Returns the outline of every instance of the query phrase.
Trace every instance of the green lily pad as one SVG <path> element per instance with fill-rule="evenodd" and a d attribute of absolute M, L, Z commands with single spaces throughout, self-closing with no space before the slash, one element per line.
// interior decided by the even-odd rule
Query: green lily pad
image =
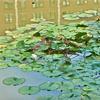
<path fill-rule="evenodd" d="M 59 95 L 59 99 L 57 100 L 81 100 L 81 97 L 79 96 L 75 96 L 73 92 L 69 92 Z"/>
<path fill-rule="evenodd" d="M 69 91 L 73 89 L 74 87 L 73 83 L 69 81 L 67 82 L 61 82 L 59 90 L 62 91 Z"/>
<path fill-rule="evenodd" d="M 72 93 L 65 93 L 67 94 L 63 94 L 59 96 L 59 100 L 67 100 L 65 99 L 69 100 L 69 99 L 72 95 Z"/>
<path fill-rule="evenodd" d="M 50 91 L 58 89 L 60 87 L 60 83 L 58 82 L 46 82 L 42 84 L 41 83 L 40 87 L 42 90 L 46 90 Z"/>
<path fill-rule="evenodd" d="M 16 47 L 22 49 L 20 48 L 25 48 L 25 43 L 22 39 L 22 41 L 18 41 L 18 44 L 17 42 Z"/>
<path fill-rule="evenodd" d="M 35 86 L 24 86 L 20 88 L 19 89 L 19 93 L 23 95 L 32 95 L 37 93 L 41 90 L 37 87 Z"/>
<path fill-rule="evenodd" d="M 40 96 L 35 99 L 37 100 L 59 100 L 58 97 L 54 96 L 50 96 L 52 95 L 48 96 Z"/>
<path fill-rule="evenodd" d="M 10 85 L 15 86 L 22 84 L 25 82 L 25 79 L 23 78 L 11 77 L 9 78 L 7 78 L 3 80 L 3 84 L 10 86 Z"/>
<path fill-rule="evenodd" d="M 24 64 L 20 64 L 18 67 L 22 69 L 24 71 L 32 71 L 32 67 L 28 66 L 30 65 Z"/>
<path fill-rule="evenodd" d="M 95 16 L 98 12 L 95 10 L 88 10 L 84 12 L 88 14 L 94 14 Z"/>
<path fill-rule="evenodd" d="M 91 14 L 84 13 L 80 13 L 78 16 L 81 18 L 89 17 L 93 17 L 93 15 Z"/>
<path fill-rule="evenodd" d="M 0 69 L 7 68 L 9 66 L 2 60 L 0 60 Z"/>
<path fill-rule="evenodd" d="M 56 70 L 52 71 L 45 71 L 44 70 L 43 75 L 50 77 L 54 77 L 61 76 L 63 72 Z"/>
<path fill-rule="evenodd" d="M 35 99 L 37 100 L 51 100 L 52 98 L 52 96 L 40 96 Z"/>
<path fill-rule="evenodd" d="M 13 40 L 12 37 L 8 36 L 0 36 L 0 44 L 11 42 Z"/>
<path fill-rule="evenodd" d="M 65 20 L 78 20 L 79 18 L 77 15 L 73 14 L 67 14 L 63 16 Z"/>

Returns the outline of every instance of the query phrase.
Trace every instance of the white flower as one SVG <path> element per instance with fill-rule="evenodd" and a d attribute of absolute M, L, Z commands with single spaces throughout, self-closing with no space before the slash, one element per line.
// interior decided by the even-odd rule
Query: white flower
<path fill-rule="evenodd" d="M 37 60 L 38 58 L 39 57 L 35 54 L 31 54 L 33 55 L 31 56 L 33 60 Z"/>

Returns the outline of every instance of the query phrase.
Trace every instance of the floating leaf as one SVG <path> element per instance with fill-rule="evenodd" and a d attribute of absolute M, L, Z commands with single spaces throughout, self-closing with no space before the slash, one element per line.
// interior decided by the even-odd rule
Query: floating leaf
<path fill-rule="evenodd" d="M 9 67 L 8 66 L 7 63 L 4 62 L 6 61 L 0 60 L 0 69 L 5 68 Z"/>
<path fill-rule="evenodd" d="M 70 20 L 78 20 L 80 18 L 75 14 L 67 14 L 63 16 L 65 18 L 63 19 Z"/>
<path fill-rule="evenodd" d="M 52 100 L 52 96 L 40 96 L 35 99 L 37 100 Z"/>
<path fill-rule="evenodd" d="M 11 77 L 9 78 L 7 78 L 3 80 L 3 84 L 10 86 L 10 85 L 15 86 L 22 84 L 25 82 L 25 79 L 23 78 Z"/>
<path fill-rule="evenodd" d="M 70 100 L 70 98 L 71 98 L 73 94 L 71 93 L 65 93 L 67 94 L 63 94 L 59 96 L 59 100 Z"/>
<path fill-rule="evenodd" d="M 40 85 L 40 87 L 41 89 L 50 91 L 58 89 L 60 86 L 59 82 L 46 82 Z"/>
<path fill-rule="evenodd" d="M 94 14 L 95 16 L 98 12 L 95 10 L 88 10 L 84 12 L 88 14 Z"/>
<path fill-rule="evenodd" d="M 30 65 L 24 64 L 20 64 L 18 67 L 22 69 L 24 71 L 32 71 L 32 67 L 28 66 Z"/>
<path fill-rule="evenodd" d="M 66 82 L 61 82 L 61 84 L 59 90 L 62 91 L 69 91 L 73 89 L 74 87 L 73 83 L 70 81 Z"/>
<path fill-rule="evenodd" d="M 13 40 L 12 37 L 8 36 L 0 36 L 0 44 L 2 44 L 10 42 Z"/>
<path fill-rule="evenodd" d="M 45 71 L 42 73 L 46 76 L 51 77 L 55 77 L 60 76 L 63 72 L 56 70 L 47 70 L 49 71 Z"/>
<path fill-rule="evenodd" d="M 25 42 L 22 40 L 23 41 L 19 41 L 16 45 L 16 47 L 22 49 L 20 48 L 24 49 L 25 45 Z"/>
<path fill-rule="evenodd" d="M 20 88 L 19 89 L 19 93 L 23 95 L 32 95 L 37 93 L 41 90 L 37 87 L 35 86 L 24 86 Z"/>
<path fill-rule="evenodd" d="M 81 18 L 89 17 L 93 17 L 93 15 L 91 14 L 84 13 L 80 13 L 78 16 Z"/>

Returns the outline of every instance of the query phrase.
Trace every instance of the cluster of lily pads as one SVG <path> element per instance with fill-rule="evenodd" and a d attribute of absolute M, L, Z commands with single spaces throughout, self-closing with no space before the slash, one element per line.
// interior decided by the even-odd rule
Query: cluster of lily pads
<path fill-rule="evenodd" d="M 98 15 L 99 17 L 100 13 L 98 11 L 94 10 L 86 10 L 88 11 L 80 12 L 72 13 L 68 14 L 64 14 L 63 17 L 65 20 L 78 20 L 82 18 L 89 18 L 94 17 Z"/>
<path fill-rule="evenodd" d="M 93 22 L 88 22 L 72 23 L 65 25 L 61 25 L 59 26 L 52 23 L 44 22 L 35 25 L 31 25 L 26 27 L 20 28 L 8 34 L 4 37 L 10 37 L 14 40 L 8 43 L 3 43 L 3 39 L 1 39 L 2 43 L 2 45 L 6 44 L 6 47 L 0 49 L 0 69 L 8 67 L 18 67 L 24 71 L 35 71 L 40 72 L 44 75 L 48 77 L 54 78 L 59 77 L 65 80 L 66 81 L 58 82 L 47 82 L 42 84 L 38 87 L 30 86 L 21 87 L 18 93 L 31 95 L 37 93 L 41 90 L 54 91 L 54 90 L 62 92 L 60 93 L 62 94 L 57 97 L 50 96 L 37 98 L 37 100 L 49 100 L 67 100 L 75 100 L 95 100 L 93 99 L 99 100 L 100 98 L 100 21 L 91 21 Z M 18 85 L 24 82 L 25 81 L 24 79 L 14 78 L 15 77 L 7 79 L 2 82 L 7 85 Z M 37 57 L 37 59 L 32 58 L 32 54 L 35 54 Z M 80 59 L 78 60 L 77 60 L 80 55 L 82 55 Z M 89 54 L 86 53 L 88 52 Z"/>

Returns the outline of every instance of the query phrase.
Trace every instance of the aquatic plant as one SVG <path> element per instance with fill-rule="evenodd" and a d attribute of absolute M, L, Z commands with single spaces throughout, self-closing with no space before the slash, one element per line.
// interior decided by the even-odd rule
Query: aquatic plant
<path fill-rule="evenodd" d="M 88 11 L 80 12 L 72 13 L 68 14 L 64 14 L 63 17 L 65 20 L 78 20 L 84 18 L 90 18 L 96 16 L 98 12 L 95 10 L 86 10 Z"/>
<path fill-rule="evenodd" d="M 41 90 L 37 87 L 35 86 L 24 86 L 20 88 L 18 89 L 20 90 L 18 90 L 20 94 L 25 95 L 32 95 L 37 93 Z"/>
<path fill-rule="evenodd" d="M 24 83 L 25 81 L 25 79 L 23 78 L 12 77 L 8 77 L 10 78 L 7 78 L 3 80 L 3 84 L 10 86 L 11 85 L 12 86 L 16 86 Z"/>
<path fill-rule="evenodd" d="M 64 80 L 65 81 L 59 82 L 47 82 L 43 83 L 37 87 L 31 86 L 26 86 L 22 87 L 19 89 L 19 93 L 25 95 L 30 95 L 38 93 L 41 90 L 55 91 L 59 91 L 62 93 L 55 99 L 62 100 L 67 99 L 71 100 L 75 99 L 79 100 L 81 99 L 86 100 L 90 99 L 95 98 L 99 100 L 100 96 L 100 88 L 99 90 L 100 83 L 100 79 L 99 81 L 100 75 L 100 35 L 100 21 L 93 21 L 91 22 L 90 22 L 71 23 L 67 25 L 63 25 L 59 26 L 49 23 L 39 23 L 35 28 L 30 31 L 25 31 L 28 29 L 26 28 L 22 28 L 17 30 L 14 35 L 16 35 L 15 40 L 10 43 L 5 47 L 7 48 L 1 48 L 0 51 L 0 68 L 13 67 L 11 66 L 16 67 L 15 66 L 20 68 L 24 71 L 35 71 L 40 72 L 44 75 L 51 78 L 58 78 L 58 77 Z M 21 80 L 16 78 L 12 78 L 4 81 L 3 82 L 8 85 L 18 85 L 24 82 L 24 80 Z M 37 60 L 32 59 L 32 54 L 39 56 Z M 50 96 L 50 100 L 53 100 L 53 96 L 52 99 Z M 39 34 L 39 36 L 38 37 L 35 35 Z M 49 99 L 47 96 L 47 100 Z"/>

